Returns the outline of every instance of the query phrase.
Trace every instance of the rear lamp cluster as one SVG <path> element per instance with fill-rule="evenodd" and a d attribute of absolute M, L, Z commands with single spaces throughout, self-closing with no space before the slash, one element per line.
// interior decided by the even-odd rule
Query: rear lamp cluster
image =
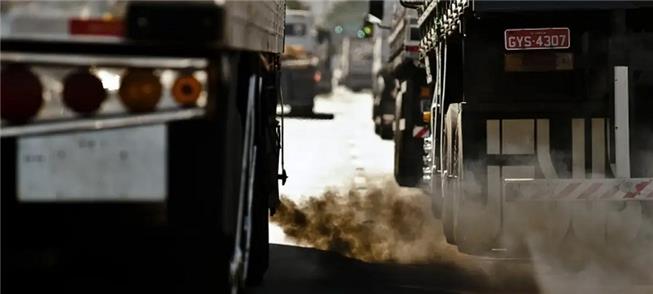
<path fill-rule="evenodd" d="M 31 71 L 27 66 L 20 64 L 10 64 L 3 67 L 0 77 L 0 110 L 2 119 L 15 123 L 25 123 L 37 115 L 44 102 L 43 93 L 44 88 L 38 76 Z M 129 112 L 140 113 L 154 111 L 162 97 L 163 89 L 160 79 L 152 69 L 136 68 L 131 68 L 126 70 L 122 76 L 118 95 L 121 102 Z M 81 115 L 91 115 L 97 112 L 101 107 L 108 95 L 100 79 L 93 73 L 87 69 L 79 69 L 73 71 L 64 78 L 63 82 L 62 101 L 66 107 Z M 171 94 L 176 103 L 183 107 L 196 107 L 203 90 L 202 83 L 190 73 L 179 73 L 171 89 Z"/>
<path fill-rule="evenodd" d="M 37 114 L 43 103 L 43 87 L 38 77 L 26 67 L 21 65 L 10 65 L 2 69 L 0 76 L 0 114 L 2 118 L 14 122 L 25 122 Z"/>

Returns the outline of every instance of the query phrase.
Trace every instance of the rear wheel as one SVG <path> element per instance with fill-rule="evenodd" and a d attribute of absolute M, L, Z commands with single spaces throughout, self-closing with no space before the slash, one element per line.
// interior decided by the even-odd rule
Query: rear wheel
<path fill-rule="evenodd" d="M 441 178 L 442 184 L 442 218 L 443 232 L 448 243 L 456 245 L 454 233 L 454 222 L 455 218 L 454 213 L 454 188 L 453 190 L 454 180 L 451 176 L 453 165 L 453 146 L 454 142 L 453 137 L 453 132 L 457 119 L 457 112 L 450 107 L 446 114 L 444 122 L 444 133 L 443 137 L 444 141 L 443 147 L 444 165 L 443 170 L 444 174 Z"/>
<path fill-rule="evenodd" d="M 388 115 L 395 115 L 395 110 L 394 99 L 393 94 L 395 90 L 395 81 L 393 76 L 389 72 L 384 72 L 382 76 L 383 81 L 382 85 L 377 113 L 378 118 L 379 122 L 379 134 L 382 139 L 387 140 L 392 140 L 394 136 L 393 125 L 392 121 L 388 122 L 385 117 Z"/>
<path fill-rule="evenodd" d="M 243 72 L 239 76 L 239 84 L 236 97 L 242 98 L 237 101 L 241 115 L 240 120 L 242 127 L 241 133 L 242 151 L 240 157 L 236 157 L 240 167 L 233 172 L 241 176 L 235 182 L 237 186 L 237 201 L 224 209 L 231 208 L 234 212 L 232 216 L 234 220 L 229 229 L 233 228 L 233 232 L 227 242 L 227 246 L 231 246 L 228 270 L 231 293 L 236 293 L 247 284 L 257 284 L 261 283 L 268 266 L 269 251 L 268 236 L 268 197 L 272 189 L 271 183 L 276 183 L 276 164 L 274 171 L 270 172 L 270 162 L 276 162 L 274 154 L 270 152 L 275 144 L 275 140 L 271 133 L 274 129 L 271 121 L 267 119 L 274 110 L 275 105 L 274 97 L 270 97 L 270 81 L 261 79 L 260 74 L 250 69 L 259 67 L 257 62 L 249 62 L 258 58 L 245 59 L 240 68 Z M 271 182 L 271 174 L 275 176 L 274 182 Z"/>
<path fill-rule="evenodd" d="M 490 214 L 488 208 L 480 200 L 472 189 L 465 189 L 465 172 L 471 173 L 471 171 L 466 171 L 464 168 L 462 111 L 461 104 L 451 104 L 449 107 L 451 115 L 450 117 L 451 123 L 448 154 L 449 158 L 448 169 L 449 171 L 448 178 L 450 188 L 447 192 L 450 205 L 450 211 L 451 221 L 450 226 L 452 238 L 457 246 L 459 251 L 470 254 L 483 255 L 489 254 L 495 241 L 495 233 L 492 228 L 496 226 L 496 215 Z"/>
<path fill-rule="evenodd" d="M 380 129 L 380 137 L 384 140 L 392 140 L 394 136 L 394 133 L 392 129 L 392 124 L 381 124 Z"/>

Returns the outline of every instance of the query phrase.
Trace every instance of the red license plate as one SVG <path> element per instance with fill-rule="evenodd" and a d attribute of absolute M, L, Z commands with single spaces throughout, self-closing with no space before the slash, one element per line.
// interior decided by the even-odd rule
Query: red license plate
<path fill-rule="evenodd" d="M 570 47 L 570 32 L 569 28 L 531 28 L 527 29 L 506 29 L 504 33 L 505 50 L 526 50 L 549 49 L 566 49 Z"/>

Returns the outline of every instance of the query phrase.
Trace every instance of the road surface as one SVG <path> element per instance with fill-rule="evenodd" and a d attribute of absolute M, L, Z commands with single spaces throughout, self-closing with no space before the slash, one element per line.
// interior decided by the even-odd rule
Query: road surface
<path fill-rule="evenodd" d="M 565 268 L 554 268 L 546 263 L 529 260 L 484 258 L 461 254 L 443 240 L 438 221 L 423 212 L 428 211 L 428 197 L 417 190 L 397 187 L 392 177 L 393 163 L 393 142 L 382 140 L 374 134 L 371 116 L 371 95 L 367 93 L 355 93 L 343 88 L 336 88 L 333 93 L 316 99 L 316 112 L 335 114 L 333 120 L 287 118 L 285 122 L 286 168 L 290 177 L 281 190 L 287 210 L 273 218 L 270 227 L 270 266 L 263 285 L 247 289 L 248 293 L 529 293 L 653 293 L 651 286 L 624 277 L 630 274 L 617 268 L 593 263 L 579 267 Z M 395 215 L 397 207 L 403 208 L 401 218 L 405 223 L 393 218 L 386 218 L 385 206 L 392 206 L 390 215 Z M 321 219 L 315 222 L 295 221 L 299 214 L 311 219 Z M 413 234 L 407 239 L 403 238 L 407 230 Z"/>

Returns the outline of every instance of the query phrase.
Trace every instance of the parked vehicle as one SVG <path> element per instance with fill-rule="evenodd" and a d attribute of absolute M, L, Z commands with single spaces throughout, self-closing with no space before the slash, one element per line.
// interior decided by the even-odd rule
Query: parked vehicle
<path fill-rule="evenodd" d="M 1 50 L 2 168 L 2 292 L 34 293 L 40 286 L 55 292 L 68 292 L 85 283 L 87 274 L 145 277 L 153 272 L 161 273 L 151 287 L 165 284 L 170 274 L 182 282 L 185 293 L 235 293 L 245 282 L 260 283 L 268 266 L 268 214 L 278 206 L 278 162 L 280 141 L 276 116 L 285 12 L 285 1 L 91 1 L 70 3 L 66 1 L 3 1 Z M 52 272 L 58 273 L 52 284 Z"/>

